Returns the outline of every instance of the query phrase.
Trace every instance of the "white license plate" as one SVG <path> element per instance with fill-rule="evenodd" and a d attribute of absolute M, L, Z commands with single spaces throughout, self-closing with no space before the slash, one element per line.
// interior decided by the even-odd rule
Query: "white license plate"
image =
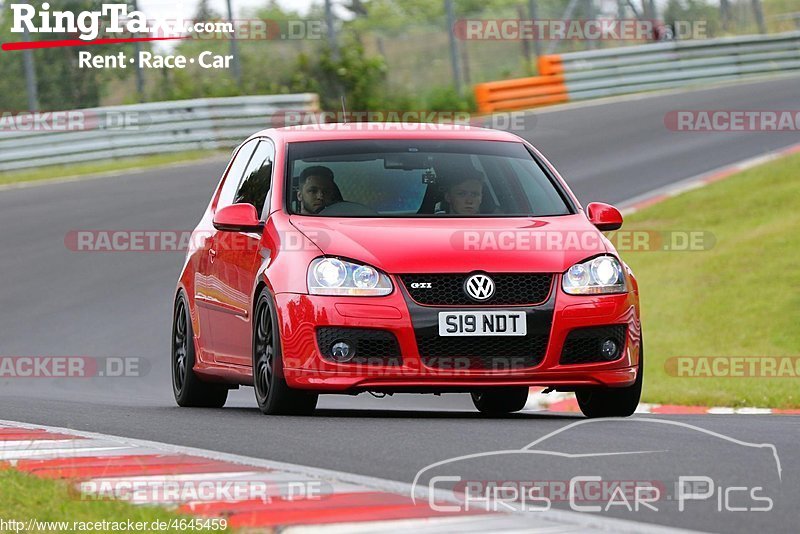
<path fill-rule="evenodd" d="M 471 311 L 467 312 L 456 311 L 452 312 L 439 312 L 438 318 L 439 336 L 526 336 L 526 315 L 524 311 Z"/>

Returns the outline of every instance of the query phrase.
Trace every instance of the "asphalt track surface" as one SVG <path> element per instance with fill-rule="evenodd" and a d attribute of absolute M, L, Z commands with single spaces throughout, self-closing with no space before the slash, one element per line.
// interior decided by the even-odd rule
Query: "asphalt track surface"
<path fill-rule="evenodd" d="M 0 191 L 0 356 L 81 355 L 95 357 L 137 357 L 145 360 L 144 376 L 123 378 L 0 379 L 0 418 L 173 443 L 408 482 L 428 464 L 465 454 L 516 449 L 581 419 L 575 415 L 524 413 L 493 421 L 478 417 L 466 395 L 402 395 L 379 400 L 368 397 L 323 396 L 315 417 L 263 417 L 255 406 L 251 387 L 233 392 L 225 410 L 178 409 L 172 399 L 168 361 L 172 296 L 183 253 L 76 253 L 65 248 L 64 235 L 73 229 L 188 230 L 197 222 L 225 164 L 223 160 L 90 180 Z M 661 499 L 658 512 L 644 508 L 632 513 L 617 505 L 609 516 L 714 532 L 798 532 L 800 491 L 800 418 L 787 416 L 729 416 L 636 416 L 629 420 L 581 424 L 538 444 L 543 449 L 580 454 L 639 451 L 643 453 L 579 458 L 538 455 L 500 455 L 453 464 L 445 474 L 462 476 L 465 480 L 568 480 L 573 476 L 600 475 L 605 480 L 659 481 L 669 496 L 677 476 L 707 476 L 716 482 L 712 499 L 688 502 L 681 513 L 674 499 Z M 715 168 L 800 142 L 799 133 L 676 133 L 663 126 L 666 112 L 687 109 L 800 110 L 800 78 L 786 78 L 529 115 L 522 135 L 541 149 L 562 172 L 581 201 L 619 202 Z M 724 488 L 761 486 L 775 504 L 769 512 L 725 512 Z M 765 503 L 730 492 L 729 506 L 759 507 Z M 745 446 L 743 442 L 775 444 L 782 472 L 768 449 Z M 741 443 L 699 431 L 717 432 Z M 700 429 L 672 425 L 685 422 Z M 567 509 L 555 496 L 554 505 Z"/>

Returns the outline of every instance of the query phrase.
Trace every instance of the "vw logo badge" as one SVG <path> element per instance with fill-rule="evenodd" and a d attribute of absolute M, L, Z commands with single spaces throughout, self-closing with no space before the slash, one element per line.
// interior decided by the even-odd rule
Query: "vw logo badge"
<path fill-rule="evenodd" d="M 491 298 L 495 292 L 495 284 L 491 278 L 482 274 L 476 274 L 467 278 L 464 288 L 467 295 L 473 299 L 481 301 Z"/>

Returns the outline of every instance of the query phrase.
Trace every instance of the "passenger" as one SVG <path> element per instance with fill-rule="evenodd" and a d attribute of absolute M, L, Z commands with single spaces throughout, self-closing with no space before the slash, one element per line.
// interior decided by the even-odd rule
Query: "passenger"
<path fill-rule="evenodd" d="M 300 176 L 297 198 L 301 205 L 301 214 L 316 214 L 325 208 L 337 202 L 341 201 L 341 194 L 334 180 L 334 174 L 330 168 L 323 166 L 312 166 L 303 170 Z"/>
<path fill-rule="evenodd" d="M 444 198 L 449 210 L 438 212 L 461 215 L 474 215 L 479 214 L 482 201 L 483 189 L 483 181 L 477 174 L 465 174 L 460 178 L 453 180 L 449 180 L 444 194 Z"/>

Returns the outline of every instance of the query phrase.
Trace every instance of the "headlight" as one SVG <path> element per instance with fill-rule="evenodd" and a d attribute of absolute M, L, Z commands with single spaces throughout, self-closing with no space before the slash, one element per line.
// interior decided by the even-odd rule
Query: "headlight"
<path fill-rule="evenodd" d="M 310 263 L 307 276 L 309 293 L 317 295 L 381 296 L 391 294 L 393 287 L 391 281 L 387 275 L 370 266 L 351 262 L 335 258 L 317 258 Z"/>
<path fill-rule="evenodd" d="M 573 265 L 562 277 L 562 287 L 565 293 L 576 295 L 622 293 L 627 291 L 625 280 L 620 262 L 612 256 L 601 256 L 584 262 Z"/>

